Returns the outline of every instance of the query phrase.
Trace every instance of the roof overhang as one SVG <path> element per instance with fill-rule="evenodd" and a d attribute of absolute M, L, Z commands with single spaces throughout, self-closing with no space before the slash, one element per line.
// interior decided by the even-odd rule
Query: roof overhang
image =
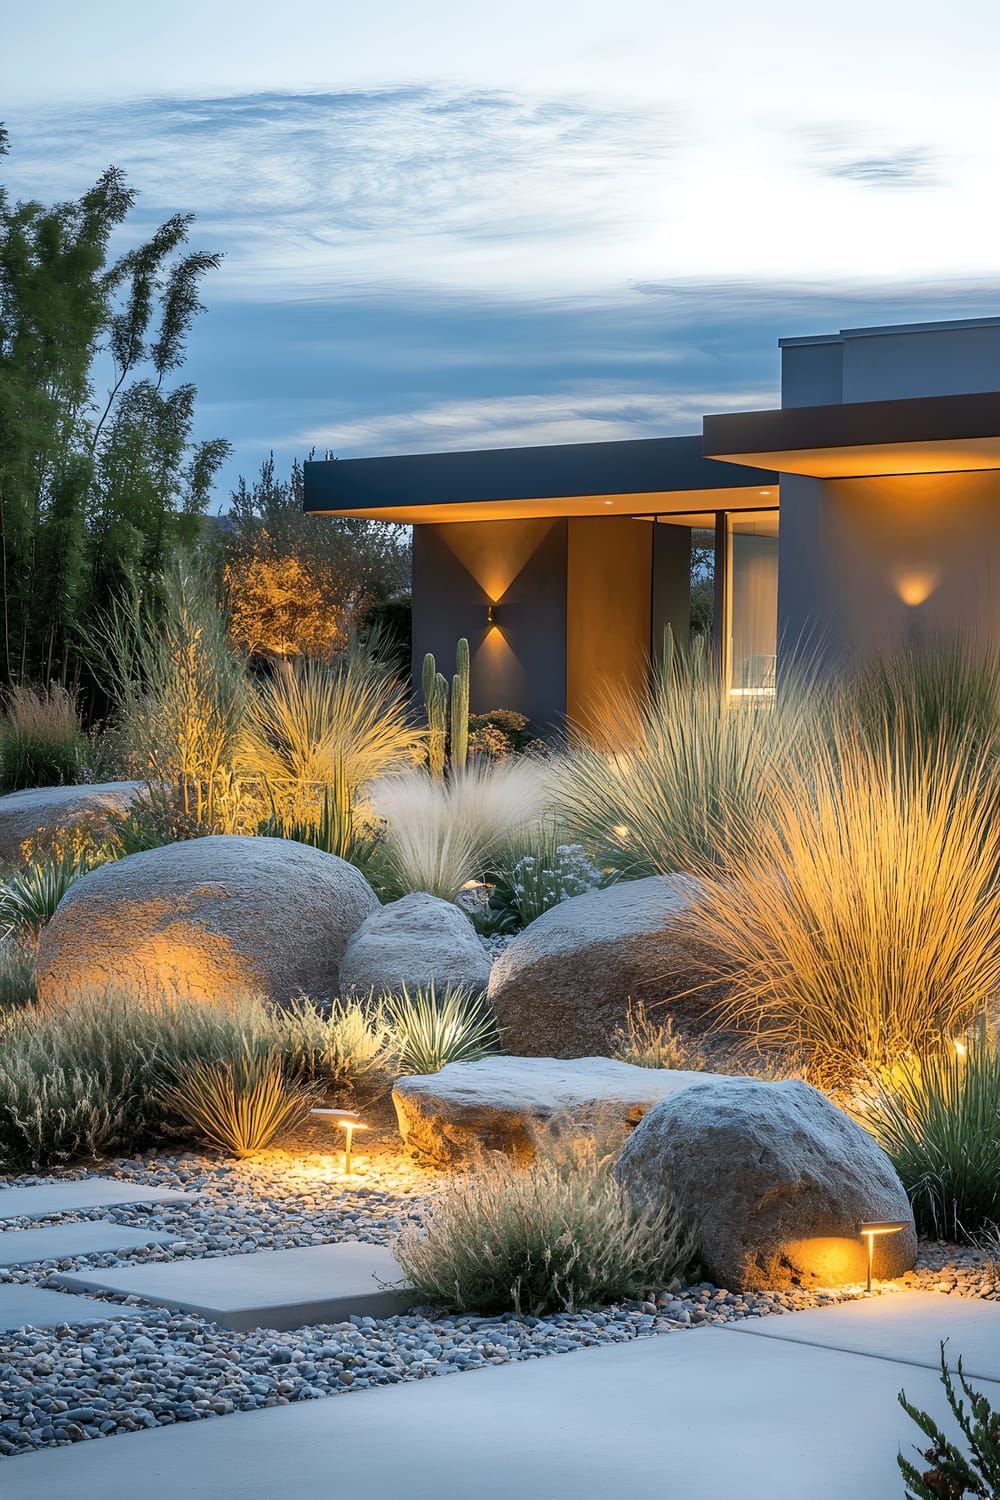
<path fill-rule="evenodd" d="M 305 510 L 309 513 L 371 518 L 408 524 L 486 520 L 676 513 L 693 510 L 756 509 L 777 503 L 777 474 L 744 466 L 737 469 L 704 457 L 700 436 L 686 437 L 309 462 L 305 464 Z"/>
<path fill-rule="evenodd" d="M 704 455 L 711 460 L 821 478 L 853 477 L 1000 469 L 1000 391 L 948 396 L 815 406 L 709 416 L 704 419 Z"/>

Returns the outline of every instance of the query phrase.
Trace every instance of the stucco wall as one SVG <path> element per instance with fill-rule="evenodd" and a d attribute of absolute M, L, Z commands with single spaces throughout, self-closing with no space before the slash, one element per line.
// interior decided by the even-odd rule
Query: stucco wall
<path fill-rule="evenodd" d="M 797 649 L 830 667 L 902 645 L 918 645 L 962 635 L 1000 645 L 1000 473 L 981 473 L 863 478 L 826 481 L 787 476 L 782 483 L 779 589 L 779 626 L 783 656 L 789 660 Z"/>
<path fill-rule="evenodd" d="M 451 677 L 457 639 L 470 640 L 472 712 L 511 707 L 526 714 L 541 734 L 565 714 L 566 565 L 567 521 L 559 520 L 496 521 L 414 526 L 413 535 L 413 657 L 415 680 L 419 684 L 421 665 L 427 650 L 435 653 L 440 671 Z M 488 605 L 493 602 L 496 626 L 490 629 L 486 616 Z"/>

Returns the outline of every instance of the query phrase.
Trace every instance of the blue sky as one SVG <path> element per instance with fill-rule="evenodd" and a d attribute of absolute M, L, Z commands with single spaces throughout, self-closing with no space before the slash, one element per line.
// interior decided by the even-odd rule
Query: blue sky
<path fill-rule="evenodd" d="M 4 176 L 16 196 L 75 197 L 111 161 L 125 168 L 141 194 L 132 225 L 138 235 L 175 210 L 196 212 L 195 243 L 227 253 L 223 269 L 209 278 L 187 370 L 200 389 L 199 435 L 227 435 L 237 450 L 221 491 L 273 447 L 284 464 L 314 445 L 344 455 L 692 432 L 702 412 L 768 404 L 777 397 L 777 337 L 870 323 L 1000 313 L 1000 118 L 994 101 L 1000 22 L 994 3 L 960 0 L 944 16 L 938 4 L 847 0 L 826 11 L 778 0 L 673 3 L 512 0 L 489 11 L 448 0 L 370 0 L 364 10 L 328 0 L 178 0 L 155 16 L 121 0 L 38 0 L 5 21 L 3 114 L 13 141 Z"/>

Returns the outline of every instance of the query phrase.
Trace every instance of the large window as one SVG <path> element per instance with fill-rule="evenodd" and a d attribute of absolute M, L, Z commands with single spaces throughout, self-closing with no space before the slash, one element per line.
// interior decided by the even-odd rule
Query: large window
<path fill-rule="evenodd" d="M 681 649 L 697 634 L 710 639 L 720 671 L 735 697 L 766 696 L 774 693 L 777 625 L 778 510 L 767 510 L 657 516 L 654 528 L 653 577 L 653 646 L 656 651 L 668 623 Z"/>

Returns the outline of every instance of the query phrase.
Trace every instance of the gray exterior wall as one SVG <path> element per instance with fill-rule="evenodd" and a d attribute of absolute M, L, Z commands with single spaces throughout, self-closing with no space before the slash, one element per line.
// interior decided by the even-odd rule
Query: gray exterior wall
<path fill-rule="evenodd" d="M 540 734 L 562 720 L 566 712 L 567 520 L 551 520 L 464 522 L 418 525 L 413 529 L 413 669 L 418 691 L 424 654 L 434 652 L 440 670 L 450 679 L 457 640 L 464 636 L 469 640 L 471 657 L 470 709 L 474 712 L 510 707 L 526 714 Z M 485 614 L 493 601 L 497 627 L 489 627 Z"/>
<path fill-rule="evenodd" d="M 962 637 L 1000 649 L 1000 472 L 916 475 L 823 481 L 787 475 L 782 484 L 779 584 L 779 628 L 783 663 L 803 655 L 822 667 L 837 670 L 875 654 Z"/>
<path fill-rule="evenodd" d="M 1000 318 L 880 329 L 856 329 L 817 338 L 780 340 L 782 355 L 781 403 L 783 407 L 835 404 L 967 394 L 1000 389 Z"/>

